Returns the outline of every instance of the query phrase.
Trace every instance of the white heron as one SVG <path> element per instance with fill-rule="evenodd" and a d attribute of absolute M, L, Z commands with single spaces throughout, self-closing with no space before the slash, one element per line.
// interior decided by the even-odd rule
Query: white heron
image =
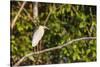
<path fill-rule="evenodd" d="M 39 42 L 42 38 L 44 34 L 44 29 L 49 29 L 45 26 L 41 26 L 41 24 L 38 29 L 34 32 L 32 40 L 32 47 L 36 47 L 34 46 L 38 45 Z"/>

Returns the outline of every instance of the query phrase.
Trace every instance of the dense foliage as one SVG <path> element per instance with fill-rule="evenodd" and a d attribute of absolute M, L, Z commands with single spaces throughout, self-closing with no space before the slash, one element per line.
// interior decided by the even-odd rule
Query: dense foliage
<path fill-rule="evenodd" d="M 13 64 L 13 65 L 24 56 L 27 54 L 30 54 L 28 53 L 33 52 L 32 43 L 32 37 L 35 30 L 39 25 L 43 25 L 44 24 L 43 20 L 44 21 L 49 13 L 50 11 L 51 13 L 51 14 L 47 23 L 46 22 L 46 26 L 50 29 L 49 30 L 45 30 L 45 33 L 41 41 L 42 46 L 42 50 L 47 49 L 61 45 L 62 45 L 67 42 L 77 38 L 86 37 L 96 37 L 96 6 L 88 5 L 82 5 L 66 4 L 48 3 L 40 3 L 38 4 L 39 16 L 39 22 L 35 23 L 38 25 L 36 27 L 32 21 L 31 21 L 27 15 L 24 10 L 22 11 L 17 20 L 13 29 L 11 29 L 11 64 Z M 51 51 L 36 55 L 31 56 L 25 59 L 20 65 L 24 65 L 39 64 L 51 64 L 66 63 L 81 62 L 85 62 L 96 61 L 96 40 L 80 40 L 82 41 L 73 42 L 72 44 L 68 45 L 65 47 L 61 49 Z M 21 6 L 18 4 L 18 1 L 11 1 L 11 12 L 10 17 L 11 15 L 11 22 L 17 14 Z M 27 2 L 24 7 L 29 13 L 31 16 L 33 15 L 32 2 Z M 19 2 L 20 3 L 22 4 L 22 2 Z M 12 25 L 12 22 L 11 23 Z"/>

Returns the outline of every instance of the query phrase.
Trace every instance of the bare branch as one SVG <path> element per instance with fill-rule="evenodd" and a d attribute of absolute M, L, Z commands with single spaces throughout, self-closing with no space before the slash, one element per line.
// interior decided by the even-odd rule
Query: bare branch
<path fill-rule="evenodd" d="M 47 22 L 51 14 L 51 13 L 50 11 L 47 17 L 44 22 L 44 24 L 45 26 Z"/>
<path fill-rule="evenodd" d="M 51 10 L 43 23 L 44 23 L 45 26 L 48 21 L 51 14 Z M 57 8 L 54 9 L 57 10 L 63 7 L 64 6 L 66 5 L 63 5 Z"/>
<path fill-rule="evenodd" d="M 29 18 L 34 24 L 36 27 L 36 24 L 35 24 L 33 19 L 29 13 L 24 7 L 23 9 L 25 13 L 26 13 Z M 19 2 L 17 3 L 20 5 L 21 5 Z"/>
<path fill-rule="evenodd" d="M 25 4 L 26 4 L 26 1 L 24 1 L 22 5 L 17 14 L 12 22 L 11 26 L 12 30 L 14 26 L 16 21 L 17 21 L 18 17 L 23 9 Z"/>
<path fill-rule="evenodd" d="M 55 47 L 47 49 L 40 51 L 30 53 L 21 58 L 14 66 L 18 66 L 24 59 L 32 55 L 37 54 L 44 53 L 45 52 L 52 51 L 58 49 L 60 49 L 68 45 L 69 45 L 74 42 L 82 40 L 87 40 L 96 39 L 96 37 L 84 37 L 80 38 L 74 39 L 62 45 Z"/>
<path fill-rule="evenodd" d="M 71 7 L 73 11 L 74 11 L 77 16 L 79 15 L 77 10 L 76 10 L 74 6 Z"/>
<path fill-rule="evenodd" d="M 34 2 L 33 5 L 34 5 L 33 8 L 33 18 L 35 23 L 38 22 L 38 2 Z"/>

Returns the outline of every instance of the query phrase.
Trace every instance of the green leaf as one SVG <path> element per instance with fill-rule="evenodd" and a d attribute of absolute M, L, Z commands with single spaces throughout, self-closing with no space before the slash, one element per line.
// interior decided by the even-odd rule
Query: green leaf
<path fill-rule="evenodd" d="M 87 55 L 91 52 L 91 49 L 89 49 L 86 51 Z"/>

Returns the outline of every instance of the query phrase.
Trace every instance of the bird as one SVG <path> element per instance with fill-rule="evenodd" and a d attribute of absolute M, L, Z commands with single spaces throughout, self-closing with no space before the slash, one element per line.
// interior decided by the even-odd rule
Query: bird
<path fill-rule="evenodd" d="M 32 39 L 32 47 L 33 47 L 37 46 L 39 42 L 42 38 L 44 34 L 44 30 L 47 29 L 48 29 L 48 27 L 40 25 L 36 31 L 34 33 Z"/>

